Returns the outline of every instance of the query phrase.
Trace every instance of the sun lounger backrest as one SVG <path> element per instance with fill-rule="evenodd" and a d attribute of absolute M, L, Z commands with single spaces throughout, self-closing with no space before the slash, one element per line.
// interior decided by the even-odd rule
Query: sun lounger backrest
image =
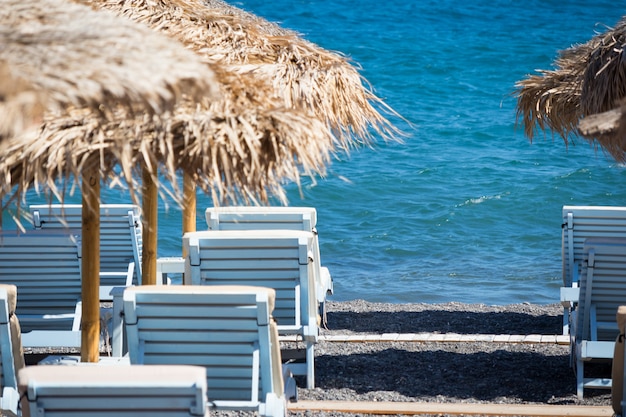
<path fill-rule="evenodd" d="M 209 230 L 221 231 L 228 230 L 298 230 L 314 233 L 311 249 L 317 268 L 321 267 L 319 244 L 316 228 L 317 214 L 315 208 L 307 207 L 243 206 L 234 206 L 236 207 L 207 208 L 205 212 L 206 219 Z"/>
<path fill-rule="evenodd" d="M 299 230 L 313 232 L 316 226 L 317 214 L 315 208 L 307 207 L 292 207 L 260 206 L 256 207 L 244 206 L 237 206 L 233 207 L 215 207 L 207 208 L 205 212 L 206 220 L 209 230 L 267 230 L 276 229 Z"/>
<path fill-rule="evenodd" d="M 131 417 L 139 416 L 162 417 L 209 416 L 206 398 L 207 391 L 205 372 L 204 368 L 193 366 L 86 365 L 70 366 L 41 365 L 28 367 L 19 372 L 19 387 L 24 396 L 22 402 L 25 417 L 52 417 L 56 416 L 71 417 L 96 417 L 100 416 Z"/>
<path fill-rule="evenodd" d="M 136 273 L 133 281 L 136 285 L 141 276 L 142 236 L 142 227 L 139 208 L 135 205 L 125 204 L 102 204 L 100 222 L 100 271 L 105 272 L 122 272 L 127 270 L 129 262 L 134 262 L 135 271 Z M 75 204 L 65 205 L 31 205 L 30 209 L 35 229 L 53 229 L 62 230 L 68 228 L 80 230 L 82 223 L 82 206 Z"/>
<path fill-rule="evenodd" d="M 77 304 L 81 298 L 81 281 L 78 242 L 76 235 L 34 231 L 19 235 L 14 231 L 5 231 L 0 233 L 0 283 L 15 284 L 18 288 L 16 313 L 20 319 L 23 331 L 50 329 L 71 329 Z M 51 315 L 66 315 L 64 319 L 51 319 Z"/>
<path fill-rule="evenodd" d="M 14 416 L 18 414 L 18 408 L 19 396 L 16 376 L 18 371 L 24 367 L 24 359 L 22 347 L 20 330 L 18 318 L 15 314 L 16 300 L 16 293 L 17 289 L 14 285 L 0 284 L 0 410 L 3 410 L 3 414 Z"/>
<path fill-rule="evenodd" d="M 583 258 L 583 248 L 585 240 L 592 238 L 626 238 L 626 207 L 590 206 L 563 206 L 562 240 L 563 280 L 565 287 L 571 287 Z"/>
<path fill-rule="evenodd" d="M 584 258 L 580 284 L 580 294 L 577 314 L 576 339 L 583 340 L 614 341 L 618 333 L 616 314 L 618 307 L 623 304 L 626 299 L 626 239 L 614 238 L 598 238 L 587 240 L 584 246 Z"/>
<path fill-rule="evenodd" d="M 183 238 L 183 245 L 186 251 L 184 283 L 195 285 L 255 285 L 273 288 L 276 292 L 276 306 L 274 310 L 274 317 L 278 324 L 279 332 L 283 333 L 286 329 L 312 325 L 316 318 L 317 311 L 314 288 L 313 256 L 310 251 L 313 235 L 309 232 L 286 230 L 252 230 L 250 231 L 209 231 L 186 233 Z"/>
<path fill-rule="evenodd" d="M 209 402 L 218 408 L 247 409 L 257 409 L 267 396 L 280 396 L 283 390 L 280 366 L 273 357 L 275 350 L 279 349 L 277 337 L 272 331 L 273 322 L 271 316 L 275 291 L 267 288 L 238 286 L 141 286 L 128 288 L 123 292 L 124 320 L 127 332 L 130 362 L 134 364 L 188 364 L 205 366 L 206 372 Z"/>

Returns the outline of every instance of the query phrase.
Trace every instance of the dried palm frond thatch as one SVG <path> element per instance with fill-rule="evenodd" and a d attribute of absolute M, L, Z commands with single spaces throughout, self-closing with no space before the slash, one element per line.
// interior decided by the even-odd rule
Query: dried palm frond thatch
<path fill-rule="evenodd" d="M 6 62 L 0 62 L 0 142 L 4 138 L 11 137 L 26 131 L 32 128 L 41 122 L 46 104 L 46 95 L 32 84 L 17 75 L 11 73 L 9 66 Z"/>
<path fill-rule="evenodd" d="M 311 112 L 330 126 L 337 138 L 336 148 L 348 149 L 357 141 L 369 142 L 372 138 L 372 132 L 387 137 L 397 137 L 399 132 L 380 112 L 385 111 L 395 114 L 382 100 L 373 93 L 369 85 L 349 59 L 338 53 L 326 50 L 304 39 L 297 34 L 259 17 L 217 0 L 81 0 L 95 8 L 107 8 L 131 19 L 141 22 L 178 40 L 210 62 L 222 64 L 226 70 L 241 73 L 249 72 L 258 77 L 267 79 L 288 108 L 303 108 Z"/>
<path fill-rule="evenodd" d="M 222 100 L 191 102 L 177 106 L 171 118 L 140 117 L 130 118 L 123 116 L 103 127 L 93 122 L 90 112 L 78 111 L 67 117 L 53 115 L 45 125 L 42 138 L 50 143 L 69 143 L 69 138 L 100 138 L 101 142 L 92 148 L 100 150 L 103 171 L 131 182 L 137 165 L 147 168 L 156 182 L 160 172 L 176 188 L 176 171 L 183 171 L 218 203 L 226 201 L 266 202 L 271 193 L 286 203 L 283 187 L 285 180 L 298 182 L 302 172 L 323 174 L 332 153 L 350 146 L 355 139 L 370 140 L 372 129 L 388 137 L 397 131 L 373 106 L 383 103 L 362 84 L 363 80 L 356 69 L 340 55 L 326 51 L 270 23 L 240 11 L 250 21 L 234 20 L 233 9 L 221 2 L 207 4 L 196 1 L 117 2 L 89 0 L 91 6 L 109 8 L 134 18 L 179 39 L 219 72 Z M 31 182 L 40 183 L 45 175 L 24 163 L 20 169 L 6 168 L 10 172 L 19 172 Z M 76 172 L 79 162 L 56 166 L 64 172 Z M 241 36 L 253 40 L 244 42 L 237 40 Z M 286 82 L 281 78 L 287 78 L 289 87 L 280 87 Z M 53 169 L 57 179 L 62 171 Z M 244 26 L 252 26 L 250 36 Z M 288 71 L 289 77 L 277 70 Z"/>
<path fill-rule="evenodd" d="M 61 0 L 5 0 L 0 9 L 0 130 L 2 137 L 17 132 L 29 122 L 39 120 L 44 108 L 51 107 L 58 109 L 68 105 L 89 106 L 101 112 L 119 105 L 142 111 L 162 112 L 170 107 L 184 93 L 199 97 L 216 93 L 217 87 L 213 73 L 205 63 L 174 40 L 108 12 L 95 12 L 88 7 Z"/>
<path fill-rule="evenodd" d="M 605 112 L 593 114 L 589 116 L 582 118 L 578 127 L 580 135 L 588 140 L 595 141 L 601 145 L 603 149 L 613 157 L 617 161 L 622 163 L 626 161 L 626 102 L 623 100 L 618 107 Z"/>
<path fill-rule="evenodd" d="M 626 148 L 626 126 L 622 126 L 622 113 L 621 107 L 626 94 L 626 18 L 622 18 L 613 28 L 609 28 L 603 33 L 595 36 L 584 44 L 578 45 L 563 51 L 555 62 L 556 70 L 550 71 L 541 71 L 541 75 L 533 75 L 517 83 L 518 104 L 517 105 L 518 117 L 522 119 L 526 135 L 532 140 L 538 129 L 545 130 L 549 129 L 560 135 L 567 141 L 569 137 L 580 136 L 590 141 L 596 142 L 618 161 L 624 161 Z"/>
<path fill-rule="evenodd" d="M 90 108 L 72 109 L 66 114 L 48 114 L 37 139 L 29 142 L 22 140 L 8 140 L 5 144 L 6 151 L 0 158 L 0 176 L 16 179 L 11 185 L 19 184 L 22 191 L 33 185 L 52 191 L 58 198 L 89 164 L 98 163 L 103 177 L 115 181 L 122 181 L 129 185 L 132 197 L 136 199 L 134 179 L 141 177 L 141 169 L 148 169 L 156 183 L 161 175 L 166 184 L 161 184 L 176 200 L 181 198 L 178 188 L 178 170 L 194 178 L 199 187 L 217 201 L 267 201 L 271 193 L 285 201 L 282 185 L 285 180 L 299 183 L 301 173 L 322 172 L 329 161 L 334 137 L 325 124 L 307 112 L 284 108 L 279 100 L 271 95 L 273 90 L 263 81 L 245 74 L 240 75 L 222 71 L 214 67 L 221 81 L 220 100 L 184 101 L 177 104 L 172 113 L 165 116 L 139 115 L 131 118 L 122 110 L 105 125 Z"/>
<path fill-rule="evenodd" d="M 590 49 L 589 44 L 583 44 L 561 51 L 554 64 L 555 70 L 539 70 L 539 75 L 530 75 L 525 79 L 516 83 L 517 107 L 517 117 L 522 120 L 526 136 L 532 140 L 537 134 L 539 130 L 551 130 L 567 140 L 571 135 L 576 133 L 581 111 L 581 97 L 586 68 L 586 58 Z"/>
<path fill-rule="evenodd" d="M 541 75 L 531 75 L 526 79 L 517 83 L 519 90 L 517 106 L 517 116 L 522 122 L 526 136 L 532 140 L 537 134 L 539 130 L 545 131 L 550 130 L 558 134 L 566 140 L 576 130 L 579 118 L 580 108 L 580 85 L 582 78 L 579 74 L 566 71 L 560 68 L 556 70 L 540 71 Z"/>

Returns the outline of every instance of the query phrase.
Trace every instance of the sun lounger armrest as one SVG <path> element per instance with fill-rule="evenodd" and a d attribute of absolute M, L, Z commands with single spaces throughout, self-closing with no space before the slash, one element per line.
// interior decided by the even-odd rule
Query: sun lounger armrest
<path fill-rule="evenodd" d="M 580 291 L 580 288 L 576 287 L 560 287 L 560 300 L 562 305 L 566 308 L 571 308 L 574 304 L 578 303 Z"/>
<path fill-rule="evenodd" d="M 167 285 L 171 283 L 171 281 L 168 276 L 169 273 L 183 274 L 185 267 L 185 259 L 181 257 L 165 257 L 161 258 L 157 258 L 157 285 Z"/>
<path fill-rule="evenodd" d="M 259 408 L 258 412 L 260 417 L 270 417 L 287 416 L 287 406 L 285 398 L 282 396 L 278 396 L 274 393 L 268 393 L 265 398 L 264 402 L 259 404 Z"/>
<path fill-rule="evenodd" d="M 585 359 L 609 359 L 613 358 L 615 342 L 613 341 L 591 341 L 583 340 L 578 346 L 580 358 Z"/>
<path fill-rule="evenodd" d="M 131 286 L 135 272 L 135 262 L 129 262 L 127 271 L 123 272 L 100 272 L 101 283 L 106 282 L 112 283 L 117 283 L 117 286 L 122 285 L 119 283 L 124 282 L 123 286 Z M 111 285 L 100 285 L 100 301 L 111 301 L 112 299 L 111 292 L 115 287 Z"/>
<path fill-rule="evenodd" d="M 313 342 L 317 342 L 318 340 L 319 333 L 319 329 L 317 325 L 316 324 L 314 325 L 309 325 L 303 326 L 303 339 L 306 341 Z M 315 321 L 312 323 L 316 323 Z"/>
<path fill-rule="evenodd" d="M 80 330 L 80 326 L 82 321 L 82 302 L 77 302 L 75 308 L 74 318 L 73 320 L 72 331 L 78 332 Z"/>
<path fill-rule="evenodd" d="M 19 400 L 19 393 L 17 389 L 12 387 L 4 387 L 2 391 L 2 397 L 0 400 L 0 407 L 3 416 L 16 417 L 18 416 L 18 409 L 17 411 Z"/>
<path fill-rule="evenodd" d="M 320 267 L 320 288 L 318 288 L 319 293 L 317 295 L 319 301 L 325 300 L 326 296 L 329 294 L 333 295 L 334 289 L 332 277 L 328 268 L 326 267 Z"/>

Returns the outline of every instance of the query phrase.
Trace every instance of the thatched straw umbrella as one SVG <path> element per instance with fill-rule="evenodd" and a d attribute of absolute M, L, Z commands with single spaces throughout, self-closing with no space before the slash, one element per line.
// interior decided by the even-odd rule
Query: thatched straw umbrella
<path fill-rule="evenodd" d="M 0 167 L 0 172 L 7 168 L 36 183 L 51 177 L 61 184 L 66 184 L 70 174 L 77 175 L 79 161 L 91 155 L 93 142 L 98 144 L 100 153 L 106 156 L 101 166 L 108 178 L 129 184 L 132 198 L 137 198 L 133 184 L 134 179 L 144 177 L 143 167 L 148 167 L 148 172 L 144 182 L 159 183 L 159 173 L 164 180 L 161 188 L 180 201 L 182 197 L 177 187 L 179 172 L 184 172 L 217 201 L 267 201 L 271 194 L 282 196 L 284 180 L 298 181 L 302 172 L 311 174 L 321 172 L 329 161 L 333 137 L 327 126 L 304 111 L 285 109 L 280 101 L 272 96 L 273 89 L 255 77 L 219 72 L 219 77 L 223 83 L 220 90 L 222 99 L 215 101 L 183 102 L 176 106 L 171 116 L 164 118 L 140 116 L 130 119 L 124 114 L 118 119 L 103 125 L 90 109 L 74 109 L 66 116 L 51 115 L 43 124 L 39 140 L 30 147 L 19 146 L 22 152 Z M 147 236 L 155 230 L 155 220 L 151 221 L 145 211 L 151 204 L 144 204 L 145 229 L 143 269 L 144 282 L 151 282 L 150 257 L 156 258 L 156 246 L 151 254 Z M 63 159 L 65 154 L 72 155 L 70 159 Z M 60 195 L 64 189 L 55 190 Z"/>
<path fill-rule="evenodd" d="M 77 109 L 64 116 L 54 115 L 45 121 L 41 141 L 51 145 L 37 154 L 34 147 L 16 163 L 7 165 L 9 170 L 32 170 L 29 159 L 67 153 L 68 149 L 80 154 L 80 149 L 75 149 L 74 138 L 96 138 L 99 148 L 99 154 L 114 162 L 104 168 L 110 177 L 123 178 L 132 186 L 133 170 L 139 169 L 144 182 L 144 217 L 147 221 L 145 231 L 155 237 L 156 218 L 146 215 L 153 207 L 154 198 L 146 200 L 147 191 L 157 189 L 148 185 L 158 183 L 158 173 L 174 187 L 173 191 L 178 198 L 176 173 L 180 171 L 213 197 L 216 203 L 227 201 L 265 202 L 271 193 L 284 200 L 283 180 L 298 181 L 302 172 L 322 174 L 334 151 L 351 147 L 355 140 L 369 141 L 372 129 L 388 137 L 395 132 L 392 126 L 370 103 L 384 105 L 364 85 L 360 74 L 342 57 L 335 54 L 322 65 L 321 49 L 301 40 L 290 33 L 274 37 L 279 40 L 273 48 L 283 47 L 281 56 L 293 48 L 295 53 L 268 67 L 249 66 L 255 60 L 229 61 L 220 56 L 229 49 L 226 43 L 219 54 L 207 46 L 196 50 L 206 62 L 228 64 L 217 74 L 222 83 L 223 99 L 218 101 L 190 101 L 177 106 L 171 117 L 164 118 L 140 116 L 130 119 L 124 113 L 103 126 L 96 114 L 88 109 Z M 276 80 L 258 75 L 280 69 L 300 76 L 291 80 L 290 86 L 297 95 L 292 102 L 284 98 L 287 91 L 276 87 Z M 144 236 L 144 282 L 154 282 L 156 245 Z M 68 168 L 58 164 L 57 178 L 66 179 Z M 193 15 L 170 22 L 175 27 L 182 21 L 194 23 Z M 203 28 L 202 23 L 197 27 L 189 26 L 189 33 Z M 323 117 L 323 108 L 337 110 Z M 96 6 L 114 6 L 113 3 L 96 2 Z M 311 71 L 301 71 L 310 60 Z M 273 56 L 261 50 L 256 56 Z M 268 33 L 264 36 L 268 41 L 275 38 Z M 166 5 L 186 4 L 175 1 Z M 133 7 L 133 11 L 141 12 L 141 8 Z M 336 90 L 324 90 L 325 85 Z M 125 143 L 121 148 L 114 143 Z"/>
<path fill-rule="evenodd" d="M 61 108 L 69 104 L 92 107 L 104 111 L 118 105 L 139 106 L 144 110 L 160 112 L 170 107 L 183 90 L 203 94 L 216 86 L 212 72 L 194 56 L 181 48 L 172 40 L 109 13 L 95 13 L 86 8 L 61 0 L 26 1 L 6 0 L 0 12 L 0 114 L 0 134 L 4 137 L 17 132 L 20 126 L 27 127 L 29 120 L 38 121 L 44 108 Z"/>
<path fill-rule="evenodd" d="M 95 12 L 86 7 L 58 0 L 6 0 L 0 9 L 0 69 L 2 73 L 0 131 L 0 162 L 3 180 L 0 189 L 0 196 L 11 195 L 19 197 L 28 187 L 41 185 L 57 192 L 55 180 L 66 178 L 73 173 L 76 179 L 82 176 L 83 214 L 83 271 L 82 358 L 88 361 L 97 360 L 99 333 L 98 287 L 99 283 L 99 190 L 101 174 L 113 176 L 112 161 L 99 137 L 84 137 L 69 146 L 61 146 L 44 158 L 29 159 L 55 146 L 40 139 L 29 127 L 36 123 L 46 108 L 63 113 L 70 104 L 89 107 L 95 116 L 91 122 L 98 124 L 121 114 L 129 115 L 137 112 L 160 113 L 168 109 L 186 93 L 195 98 L 216 93 L 215 75 L 207 65 L 179 44 L 148 29 L 105 12 Z M 26 149 L 37 150 L 31 155 Z"/>
<path fill-rule="evenodd" d="M 250 73 L 270 84 L 276 95 L 287 108 L 299 109 L 310 112 L 333 132 L 335 140 L 325 145 L 328 153 L 348 149 L 358 142 L 370 142 L 373 132 L 387 138 L 397 136 L 398 132 L 379 111 L 386 110 L 393 113 L 368 87 L 366 82 L 346 57 L 324 49 L 303 39 L 293 32 L 218 0 L 173 0 L 169 1 L 123 0 L 113 1 L 83 0 L 94 7 L 111 9 L 134 20 L 142 22 L 177 39 L 210 62 L 219 63 L 228 70 L 241 74 Z M 185 200 L 183 220 L 183 232 L 194 231 L 196 226 L 195 191 L 189 176 L 185 176 Z"/>
<path fill-rule="evenodd" d="M 270 193 L 280 194 L 284 179 L 297 181 L 302 170 L 312 173 L 322 172 L 330 157 L 331 142 L 335 139 L 325 124 L 305 111 L 285 109 L 280 101 L 271 95 L 273 91 L 267 84 L 254 77 L 218 71 L 218 77 L 223 83 L 220 88 L 223 98 L 215 102 L 204 100 L 200 102 L 184 101 L 177 105 L 169 117 L 141 116 L 129 119 L 127 113 L 122 111 L 119 119 L 111 118 L 104 124 L 91 109 L 69 109 L 66 115 L 49 114 L 41 128 L 41 133 L 36 141 L 15 143 L 16 148 L 7 147 L 9 157 L 0 161 L 0 173 L 19 176 L 32 183 L 56 178 L 59 188 L 54 191 L 62 195 L 72 178 L 80 174 L 86 162 L 93 162 L 94 146 L 99 159 L 98 167 L 110 180 L 127 182 L 132 188 L 133 179 L 145 174 L 144 183 L 159 183 L 158 175 L 164 176 L 166 183 L 176 185 L 178 172 L 182 170 L 192 177 L 205 192 L 214 194 L 217 200 L 240 198 L 257 201 L 266 201 Z M 143 283 L 154 283 L 157 277 L 143 266 Z M 144 266 L 148 257 L 156 258 L 156 249 L 152 255 L 147 252 L 147 238 L 144 234 Z M 154 223 L 149 222 L 143 231 L 154 232 Z M 147 203 L 143 206 L 150 208 L 152 204 Z M 45 183 L 49 187 L 57 186 Z"/>
<path fill-rule="evenodd" d="M 622 103 L 626 95 L 626 62 L 623 57 L 623 52 L 626 45 L 626 19 L 622 19 L 615 27 L 595 36 L 585 44 L 577 45 L 562 52 L 555 62 L 556 69 L 551 71 L 542 71 L 540 75 L 532 75 L 518 83 L 518 115 L 523 121 L 526 135 L 531 139 L 537 134 L 537 128 L 544 130 L 550 129 L 563 137 L 566 141 L 570 138 L 580 136 L 591 141 L 596 141 L 618 161 L 624 161 L 626 148 L 626 126 L 622 127 Z"/>
<path fill-rule="evenodd" d="M 147 25 L 176 39 L 199 54 L 209 62 L 219 63 L 227 70 L 239 73 L 252 72 L 258 77 L 268 80 L 287 107 L 302 107 L 309 110 L 327 123 L 336 132 L 337 140 L 336 146 L 349 148 L 358 140 L 367 141 L 372 138 L 372 132 L 387 137 L 397 135 L 397 131 L 387 119 L 380 113 L 381 109 L 392 111 L 371 90 L 368 84 L 348 58 L 336 52 L 329 51 L 305 40 L 297 34 L 259 17 L 218 0 L 75 0 L 91 5 L 95 8 L 105 8 Z"/>

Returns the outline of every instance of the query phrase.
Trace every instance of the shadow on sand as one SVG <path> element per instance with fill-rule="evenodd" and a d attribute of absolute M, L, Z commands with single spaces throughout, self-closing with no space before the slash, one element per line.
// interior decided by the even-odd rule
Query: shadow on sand
<path fill-rule="evenodd" d="M 445 333 L 474 334 L 561 334 L 562 316 L 541 315 L 537 316 L 522 313 L 502 312 L 479 312 L 428 310 L 417 312 L 402 311 L 396 312 L 382 312 L 378 311 L 364 312 L 351 312 L 337 311 L 328 313 L 328 329 L 337 331 L 346 330 L 361 333 L 418 333 L 422 332 Z"/>
<path fill-rule="evenodd" d="M 454 398 L 460 401 L 472 399 L 481 401 L 496 402 L 504 397 L 520 402 L 534 402 L 559 404 L 576 403 L 574 374 L 569 365 L 568 355 L 545 355 L 540 353 L 499 350 L 488 352 L 461 353 L 443 350 L 410 351 L 390 348 L 376 352 L 345 355 L 322 355 L 316 359 L 316 382 L 318 387 L 325 390 L 349 388 L 359 395 L 375 397 L 376 391 L 393 391 L 403 396 L 419 399 L 441 397 Z M 586 399 L 596 395 L 611 395 L 607 390 L 585 392 Z M 610 367 L 599 365 L 597 371 L 603 373 L 610 372 Z"/>

